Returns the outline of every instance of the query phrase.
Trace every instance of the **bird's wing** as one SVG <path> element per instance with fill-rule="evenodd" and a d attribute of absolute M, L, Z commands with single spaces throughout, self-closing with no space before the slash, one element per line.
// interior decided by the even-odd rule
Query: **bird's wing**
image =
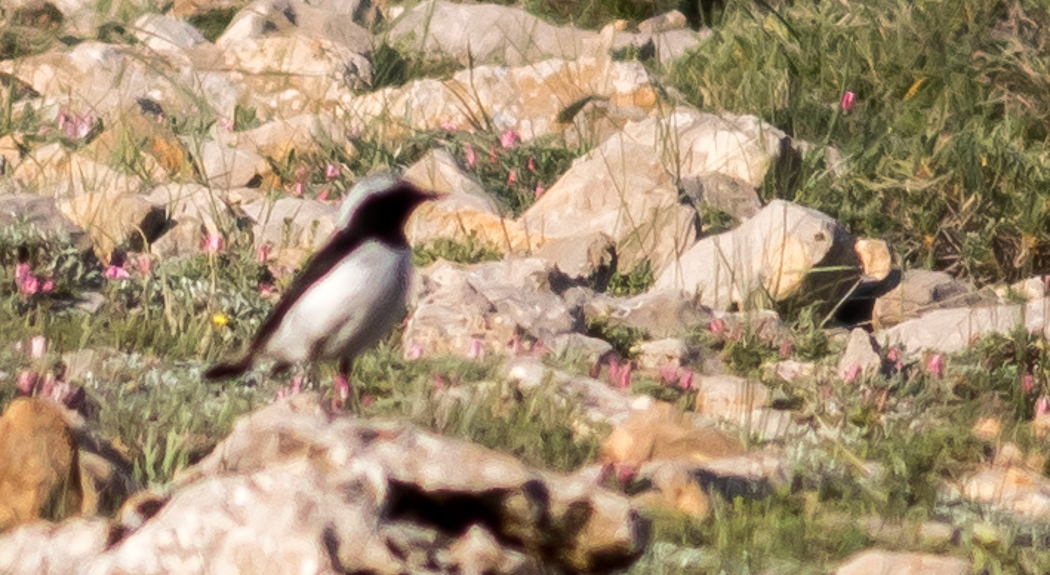
<path fill-rule="evenodd" d="M 310 287 L 327 274 L 344 258 L 358 248 L 366 238 L 361 234 L 345 228 L 335 233 L 323 248 L 312 256 L 303 270 L 297 275 L 288 291 L 283 296 L 269 316 L 259 328 L 249 348 L 248 356 L 253 355 L 263 348 L 281 324 L 282 321 L 296 303 Z"/>

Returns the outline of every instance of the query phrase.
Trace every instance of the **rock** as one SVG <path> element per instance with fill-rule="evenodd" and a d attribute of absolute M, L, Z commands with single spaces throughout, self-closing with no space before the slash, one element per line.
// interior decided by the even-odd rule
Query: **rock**
<path fill-rule="evenodd" d="M 33 195 L 0 195 L 0 227 L 10 229 L 18 223 L 25 223 L 34 229 L 47 241 L 65 240 L 82 252 L 91 248 L 91 238 L 86 232 L 63 214 L 53 198 Z"/>
<path fill-rule="evenodd" d="M 277 119 L 250 130 L 228 135 L 225 140 L 236 142 L 236 146 L 252 149 L 259 155 L 281 162 L 285 161 L 294 149 L 298 157 L 324 154 L 326 146 L 352 152 L 346 133 L 340 124 L 329 117 L 313 114 L 303 114 L 286 119 Z"/>
<path fill-rule="evenodd" d="M 876 374 L 882 369 L 882 359 L 878 352 L 877 347 L 871 336 L 864 329 L 854 328 L 850 333 L 844 353 L 838 365 L 838 374 L 840 378 L 850 383 L 863 374 L 869 375 Z"/>
<path fill-rule="evenodd" d="M 1020 297 L 1025 301 L 1031 301 L 1045 298 L 1048 294 L 1048 282 L 1050 282 L 1050 276 L 1036 276 L 1016 283 L 1010 286 L 1009 292 Z"/>
<path fill-rule="evenodd" d="M 462 170 L 455 158 L 445 149 L 438 148 L 433 150 L 406 170 L 402 177 L 422 188 L 444 194 L 442 198 L 416 209 L 407 226 L 406 232 L 412 245 L 428 245 L 441 238 L 463 244 L 479 244 L 503 253 L 525 253 L 538 247 L 544 238 L 536 234 L 531 234 L 515 221 L 502 216 L 497 202 L 484 189 L 476 177 Z"/>
<path fill-rule="evenodd" d="M 160 107 L 148 98 L 142 98 L 129 109 L 113 112 L 102 133 L 79 152 L 81 156 L 93 158 L 113 158 L 122 163 L 125 169 L 145 176 L 151 181 L 163 181 L 173 177 L 189 176 L 192 171 L 189 152 L 165 119 L 163 111 L 157 111 Z M 133 170 L 126 169 L 133 166 Z"/>
<path fill-rule="evenodd" d="M 568 333 L 554 337 L 548 344 L 551 351 L 556 354 L 568 357 L 578 357 L 587 364 L 598 364 L 602 358 L 613 352 L 612 345 L 601 339 L 590 337 L 577 333 Z"/>
<path fill-rule="evenodd" d="M 641 142 L 629 136 L 627 131 L 622 135 L 613 136 L 585 156 L 574 161 L 571 168 L 538 200 L 519 219 L 527 228 L 550 238 L 577 238 L 601 232 L 616 241 L 617 271 L 625 273 L 647 259 L 654 270 L 658 272 L 694 242 L 696 235 L 696 211 L 680 203 L 672 175 L 665 167 L 654 142 Z"/>
<path fill-rule="evenodd" d="M 83 499 L 76 441 L 65 416 L 59 407 L 48 399 L 32 398 L 17 398 L 8 405 L 0 421 L 0 532 L 39 519 L 58 521 L 80 512 Z"/>
<path fill-rule="evenodd" d="M 709 499 L 693 475 L 693 466 L 688 463 L 679 461 L 662 461 L 658 463 L 645 465 L 639 470 L 636 481 L 644 481 L 649 483 L 649 488 L 642 491 L 632 498 L 632 502 L 648 509 L 673 510 L 696 519 L 704 519 L 709 511 Z"/>
<path fill-rule="evenodd" d="M 584 236 L 556 238 L 545 243 L 533 256 L 553 264 L 557 269 L 573 279 L 582 281 L 593 280 L 593 284 L 603 286 L 607 283 L 614 270 L 616 260 L 615 245 L 611 237 L 602 232 L 595 232 Z"/>
<path fill-rule="evenodd" d="M 1033 471 L 1017 465 L 1004 465 L 982 469 L 962 479 L 957 489 L 963 497 L 971 501 L 987 505 L 997 510 L 1028 521 L 1043 522 L 1050 520 L 1050 480 L 1037 471 Z"/>
<path fill-rule="evenodd" d="M 895 552 L 876 549 L 870 549 L 855 553 L 846 559 L 843 565 L 835 571 L 835 575 L 964 575 L 970 572 L 970 563 L 963 558 L 916 553 Z"/>
<path fill-rule="evenodd" d="M 310 249 L 316 249 L 323 245 L 334 231 L 337 212 L 337 208 L 324 202 L 299 198 L 283 197 L 273 202 L 263 199 L 250 202 L 241 206 L 242 211 L 255 222 L 253 235 L 256 247 L 267 245 L 276 249 L 288 247 Z"/>
<path fill-rule="evenodd" d="M 854 248 L 861 262 L 864 277 L 870 281 L 880 282 L 886 279 L 892 270 L 892 257 L 887 243 L 883 240 L 868 238 L 858 238 L 854 244 Z"/>
<path fill-rule="evenodd" d="M 232 433 L 208 457 L 176 478 L 172 497 L 162 511 L 107 552 L 95 565 L 99 573 L 142 572 L 148 560 L 170 565 L 177 558 L 195 558 L 204 549 L 218 550 L 208 557 L 212 565 L 227 564 L 257 572 L 287 572 L 288 562 L 308 560 L 338 570 L 392 573 L 422 569 L 424 565 L 411 563 L 416 554 L 392 553 L 406 538 L 435 547 L 420 558 L 448 557 L 448 548 L 455 544 L 441 533 L 464 533 L 475 524 L 511 551 L 525 553 L 557 567 L 590 572 L 626 567 L 641 554 L 648 537 L 644 523 L 624 498 L 572 478 L 532 471 L 514 459 L 468 443 L 423 432 L 403 423 L 334 418 L 322 412 L 318 396 L 304 393 L 279 402 L 238 421 Z M 247 546 L 273 549 L 266 563 L 250 562 L 259 555 L 235 551 Z M 174 537 L 188 528 L 195 536 L 186 538 Z"/>
<path fill-rule="evenodd" d="M 553 26 L 519 8 L 489 4 L 461 4 L 439 0 L 431 0 L 417 5 L 400 18 L 389 33 L 392 41 L 435 58 L 452 57 L 464 65 L 505 63 L 510 66 L 529 65 L 553 58 L 574 60 L 582 56 L 596 56 L 595 51 L 586 49 L 599 41 L 599 33 Z"/>
<path fill-rule="evenodd" d="M 13 177 L 43 195 L 63 199 L 95 193 L 119 194 L 130 194 L 139 192 L 143 186 L 142 180 L 136 176 L 126 175 L 81 154 L 70 152 L 59 143 L 53 143 L 34 150 L 30 158 L 20 163 L 13 173 Z"/>
<path fill-rule="evenodd" d="M 698 293 L 701 303 L 716 309 L 751 308 L 761 304 L 763 298 L 768 297 L 777 302 L 789 300 L 834 302 L 850 288 L 859 271 L 859 262 L 853 249 L 853 241 L 841 224 L 821 213 L 780 200 L 774 200 L 753 218 L 731 231 L 699 241 L 659 274 L 654 289 L 683 289 L 687 292 Z"/>
<path fill-rule="evenodd" d="M 262 156 L 250 150 L 242 148 L 232 148 L 216 141 L 204 141 L 195 146 L 197 159 L 207 183 L 211 187 L 224 189 L 245 186 L 254 180 L 259 180 L 270 171 L 270 166 Z"/>
<path fill-rule="evenodd" d="M 371 82 L 371 65 L 365 56 L 341 43 L 323 38 L 299 35 L 239 39 L 224 43 L 219 39 L 224 65 L 241 78 L 239 85 L 250 99 L 247 105 L 256 107 L 263 111 L 263 117 L 286 117 L 292 114 L 330 108 L 334 102 Z"/>
<path fill-rule="evenodd" d="M 657 370 L 667 367 L 678 368 L 689 362 L 692 352 L 685 340 L 674 338 L 664 339 L 639 343 L 634 350 L 639 368 L 644 369 Z"/>
<path fill-rule="evenodd" d="M 688 196 L 698 205 L 704 205 L 729 215 L 738 221 L 743 221 L 752 217 L 760 211 L 762 204 L 755 187 L 750 183 L 736 177 L 717 172 L 709 172 L 693 178 L 683 179 L 680 183 L 684 193 Z M 702 220 L 701 224 L 703 228 L 709 227 Z"/>
<path fill-rule="evenodd" d="M 148 199 L 141 195 L 124 193 L 117 190 L 82 194 L 68 200 L 58 201 L 58 208 L 73 222 L 87 231 L 94 243 L 95 252 L 99 259 L 108 263 L 114 250 L 125 247 L 133 251 L 138 251 L 158 237 L 165 221 L 163 211 L 156 208 Z"/>
<path fill-rule="evenodd" d="M 674 406 L 664 403 L 657 403 L 648 410 L 632 413 L 624 423 L 616 427 L 602 444 L 601 456 L 603 461 L 637 466 L 652 461 L 686 460 L 694 464 L 743 453 L 743 447 L 737 440 L 712 427 L 698 425 L 687 415 L 677 410 Z"/>
<path fill-rule="evenodd" d="M 816 365 L 811 362 L 801 362 L 794 360 L 784 360 L 773 365 L 772 370 L 774 375 L 784 381 L 791 382 L 813 376 L 816 371 Z"/>
<path fill-rule="evenodd" d="M 283 36 L 299 36 L 305 39 L 323 39 L 339 44 L 358 54 L 369 54 L 372 48 L 372 41 L 368 30 L 354 22 L 352 13 L 334 10 L 316 3 L 297 0 L 255 0 L 239 11 L 215 43 L 223 49 L 242 41 Z"/>
<path fill-rule="evenodd" d="M 882 347 L 900 346 L 906 357 L 912 358 L 926 352 L 955 353 L 961 351 L 982 337 L 995 333 L 1008 334 L 1020 326 L 1030 333 L 1050 335 L 1050 298 L 1029 301 L 1026 305 L 1001 305 L 970 308 L 944 309 L 926 313 L 917 318 L 906 321 L 891 328 L 876 332 L 875 337 Z"/>
<path fill-rule="evenodd" d="M 187 22 L 177 17 L 161 14 L 151 13 L 140 16 L 135 22 L 131 30 L 136 38 L 151 50 L 160 51 L 180 50 L 206 42 L 204 36 L 195 28 Z"/>
<path fill-rule="evenodd" d="M 683 29 L 688 26 L 688 22 L 684 14 L 677 10 L 673 10 L 647 19 L 638 24 L 639 31 L 643 33 L 656 33 L 671 30 Z"/>
<path fill-rule="evenodd" d="M 150 245 L 150 253 L 163 259 L 187 257 L 203 252 L 204 244 L 207 234 L 204 222 L 192 217 L 184 217 L 178 221 L 160 237 Z"/>
<path fill-rule="evenodd" d="M 628 298 L 611 297 L 603 294 L 582 295 L 584 317 L 587 322 L 605 321 L 614 326 L 620 325 L 641 330 L 649 336 L 654 338 L 681 337 L 698 325 L 706 325 L 711 319 L 710 314 L 679 290 L 650 290 L 644 293 Z M 566 298 L 570 297 L 567 291 Z"/>
<path fill-rule="evenodd" d="M 178 223 L 188 219 L 196 223 L 198 231 L 201 227 L 209 234 L 220 234 L 218 222 L 233 217 L 221 194 L 210 188 L 194 183 L 178 184 L 170 183 L 155 187 L 146 194 L 146 199 L 159 208 L 163 209 L 168 219 Z M 198 234 L 197 241 L 201 239 Z"/>
<path fill-rule="evenodd" d="M 90 561 L 105 550 L 111 532 L 109 522 L 100 518 L 74 518 L 59 524 L 37 522 L 22 526 L 0 535 L 0 572 L 12 574 L 82 575 Z"/>
<path fill-rule="evenodd" d="M 596 424 L 616 426 L 623 424 L 633 412 L 648 410 L 655 402 L 650 396 L 633 396 L 625 391 L 614 389 L 604 382 L 592 378 L 554 370 L 550 375 L 550 381 L 555 392 L 570 404 L 579 407 L 582 417 Z M 509 358 L 504 367 L 504 374 L 523 391 L 534 389 L 547 381 L 547 375 L 550 370 L 537 359 L 526 357 Z M 575 430 L 578 434 L 587 435 L 596 432 L 592 426 L 578 425 Z"/>
<path fill-rule="evenodd" d="M 648 73 L 640 62 L 616 62 L 585 58 L 576 60 L 549 60 L 536 65 L 514 68 L 499 66 L 478 66 L 458 72 L 449 80 L 424 79 L 362 95 L 345 92 L 338 96 L 337 112 L 343 113 L 353 129 L 367 129 L 371 126 L 389 138 L 416 131 L 456 129 L 473 132 L 479 124 L 479 118 L 489 118 L 494 129 L 500 132 L 514 129 L 526 143 L 548 134 L 564 136 L 569 146 L 584 136 L 589 141 L 600 141 L 617 132 L 629 121 L 643 118 L 657 106 L 659 98 Z M 576 102 L 581 108 L 568 122 L 559 122 L 559 115 Z M 536 235 L 540 230 L 530 229 Z"/>
<path fill-rule="evenodd" d="M 977 421 L 972 429 L 973 435 L 981 441 L 991 442 L 997 440 L 1002 430 L 1002 425 L 999 419 L 994 417 L 983 417 Z"/>
<path fill-rule="evenodd" d="M 738 377 L 725 375 L 719 376 L 706 376 L 702 375 L 697 377 L 694 383 L 699 389 L 696 400 L 696 412 L 703 414 L 724 417 L 737 417 L 750 414 L 753 410 L 768 404 L 768 390 L 764 385 Z"/>
<path fill-rule="evenodd" d="M 917 318 L 924 313 L 939 309 L 968 307 L 984 303 L 997 303 L 990 297 L 981 295 L 971 286 L 953 278 L 946 273 L 923 270 L 910 270 L 904 273 L 900 283 L 895 288 L 876 300 L 872 316 L 873 323 L 880 329 L 891 327 L 909 319 Z"/>
<path fill-rule="evenodd" d="M 440 261 L 423 270 L 423 288 L 403 335 L 404 350 L 420 347 L 426 355 L 444 354 L 467 355 L 473 341 L 479 341 L 486 353 L 504 354 L 508 344 L 524 335 L 545 344 L 560 335 L 577 331 L 578 321 L 574 312 L 551 290 L 562 278 L 542 260 L 530 258 L 506 260 L 466 266 Z"/>

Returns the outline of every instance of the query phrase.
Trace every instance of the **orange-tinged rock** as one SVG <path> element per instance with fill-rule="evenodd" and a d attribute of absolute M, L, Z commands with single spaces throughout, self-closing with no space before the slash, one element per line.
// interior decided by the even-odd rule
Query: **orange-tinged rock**
<path fill-rule="evenodd" d="M 11 402 L 0 420 L 0 531 L 38 519 L 59 520 L 80 512 L 82 492 L 76 440 L 67 420 L 60 408 L 49 400 L 37 398 L 19 398 Z"/>

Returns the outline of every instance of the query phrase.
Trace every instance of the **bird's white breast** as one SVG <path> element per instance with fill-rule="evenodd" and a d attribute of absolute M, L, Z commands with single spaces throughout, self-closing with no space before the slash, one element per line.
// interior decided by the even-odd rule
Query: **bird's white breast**
<path fill-rule="evenodd" d="M 314 360 L 329 360 L 345 357 L 350 359 L 382 338 L 404 314 L 411 262 L 411 250 L 392 247 L 377 241 L 367 241 L 345 257 L 324 276 L 304 292 L 292 307 L 266 345 L 265 354 L 272 358 L 292 363 Z"/>

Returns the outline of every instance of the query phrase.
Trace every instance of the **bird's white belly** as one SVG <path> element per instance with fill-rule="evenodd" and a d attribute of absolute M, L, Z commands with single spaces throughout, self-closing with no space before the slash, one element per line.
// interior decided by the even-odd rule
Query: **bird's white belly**
<path fill-rule="evenodd" d="M 289 311 L 265 347 L 265 356 L 294 364 L 309 360 L 331 360 L 344 357 L 350 359 L 380 340 L 404 314 L 409 273 L 411 269 L 410 250 L 393 248 L 377 241 L 369 241 L 360 246 L 336 265 L 331 271 L 303 293 Z"/>

